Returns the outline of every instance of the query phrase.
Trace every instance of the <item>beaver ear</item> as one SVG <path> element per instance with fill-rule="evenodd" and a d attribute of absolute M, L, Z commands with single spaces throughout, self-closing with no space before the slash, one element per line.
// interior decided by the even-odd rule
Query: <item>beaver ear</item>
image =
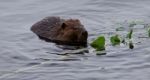
<path fill-rule="evenodd" d="M 64 29 L 67 27 L 66 23 L 62 23 L 61 28 Z"/>

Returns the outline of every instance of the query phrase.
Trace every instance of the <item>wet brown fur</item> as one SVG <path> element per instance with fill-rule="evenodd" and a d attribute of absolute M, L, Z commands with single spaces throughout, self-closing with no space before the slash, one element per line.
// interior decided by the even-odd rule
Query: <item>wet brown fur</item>
<path fill-rule="evenodd" d="M 47 17 L 45 18 L 40 21 L 39 21 L 32 26 L 31 29 L 35 34 L 39 36 L 39 38 L 43 39 L 47 41 L 54 42 L 59 44 L 74 45 L 84 45 L 84 47 L 87 43 L 87 40 L 88 34 L 84 27 L 78 19 L 70 19 L 64 20 L 66 19 L 62 19 L 59 17 Z"/>

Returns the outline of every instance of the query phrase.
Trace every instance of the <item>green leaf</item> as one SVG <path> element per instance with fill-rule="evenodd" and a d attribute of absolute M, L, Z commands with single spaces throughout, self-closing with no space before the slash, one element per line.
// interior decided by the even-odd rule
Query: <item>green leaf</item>
<path fill-rule="evenodd" d="M 132 37 L 133 31 L 132 28 L 128 34 L 127 33 L 127 38 L 131 39 Z"/>
<path fill-rule="evenodd" d="M 100 36 L 95 40 L 94 40 L 90 45 L 98 51 L 106 50 L 105 49 L 105 37 L 104 36 Z"/>
<path fill-rule="evenodd" d="M 121 41 L 119 37 L 117 36 L 119 35 L 114 35 L 116 36 L 112 36 L 110 39 L 111 43 L 113 46 L 118 45 L 122 42 Z"/>
<path fill-rule="evenodd" d="M 148 29 L 148 35 L 150 38 L 150 29 Z"/>

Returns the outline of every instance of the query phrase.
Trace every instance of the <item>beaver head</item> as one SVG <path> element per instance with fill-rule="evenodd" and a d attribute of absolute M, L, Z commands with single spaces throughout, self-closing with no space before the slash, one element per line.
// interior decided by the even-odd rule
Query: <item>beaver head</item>
<path fill-rule="evenodd" d="M 57 39 L 61 39 L 62 41 L 66 41 L 67 42 L 76 44 L 77 43 L 82 44 L 86 44 L 87 42 L 88 33 L 85 29 L 83 25 L 82 25 L 78 19 L 70 19 L 68 20 L 67 20 L 62 23 L 60 29 L 61 27 L 60 32 L 60 33 L 57 37 Z"/>

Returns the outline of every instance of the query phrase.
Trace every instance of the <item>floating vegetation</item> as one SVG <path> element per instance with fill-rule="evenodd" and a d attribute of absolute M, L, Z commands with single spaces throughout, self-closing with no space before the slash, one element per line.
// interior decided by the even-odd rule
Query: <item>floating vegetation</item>
<path fill-rule="evenodd" d="M 119 23 L 117 23 L 118 27 L 117 26 L 116 31 L 125 31 L 126 29 L 129 30 L 129 31 L 126 36 L 127 37 L 121 37 L 120 34 L 113 35 L 110 37 L 110 41 L 113 46 L 120 45 L 122 42 L 124 45 L 128 45 L 129 47 L 129 49 L 133 49 L 134 48 L 134 44 L 132 40 L 133 36 L 133 32 L 135 28 L 133 27 L 136 27 L 140 25 L 142 25 L 143 29 L 147 28 L 145 29 L 148 30 L 148 37 L 150 37 L 150 24 L 145 23 L 143 20 L 135 20 L 133 21 L 125 21 L 126 24 L 129 24 L 127 25 L 126 26 L 123 22 L 123 24 Z M 97 52 L 95 53 L 98 55 L 102 55 L 106 54 L 105 47 L 105 37 L 103 36 L 98 36 L 98 38 L 96 39 L 90 44 L 92 48 L 93 47 Z"/>
<path fill-rule="evenodd" d="M 133 29 L 131 29 L 127 35 L 127 37 L 129 40 L 128 45 L 129 43 L 129 48 L 132 49 L 134 48 L 134 46 L 131 39 L 132 39 Z"/>
<path fill-rule="evenodd" d="M 101 51 L 105 50 L 105 37 L 103 36 L 99 36 L 98 38 L 93 41 L 90 45 L 95 49 L 97 50 L 95 51 Z"/>
<path fill-rule="evenodd" d="M 118 35 L 115 35 L 111 37 L 110 38 L 111 43 L 114 47 L 116 45 L 120 45 L 121 41 Z"/>
<path fill-rule="evenodd" d="M 105 49 L 105 37 L 104 36 L 100 36 L 96 39 L 90 44 L 92 48 L 93 47 L 95 50 L 96 48 L 96 55 L 105 55 L 106 54 Z"/>
<path fill-rule="evenodd" d="M 127 38 L 130 39 L 132 38 L 133 29 L 131 29 L 127 35 Z"/>
<path fill-rule="evenodd" d="M 148 37 L 150 37 L 150 29 L 148 29 Z"/>

